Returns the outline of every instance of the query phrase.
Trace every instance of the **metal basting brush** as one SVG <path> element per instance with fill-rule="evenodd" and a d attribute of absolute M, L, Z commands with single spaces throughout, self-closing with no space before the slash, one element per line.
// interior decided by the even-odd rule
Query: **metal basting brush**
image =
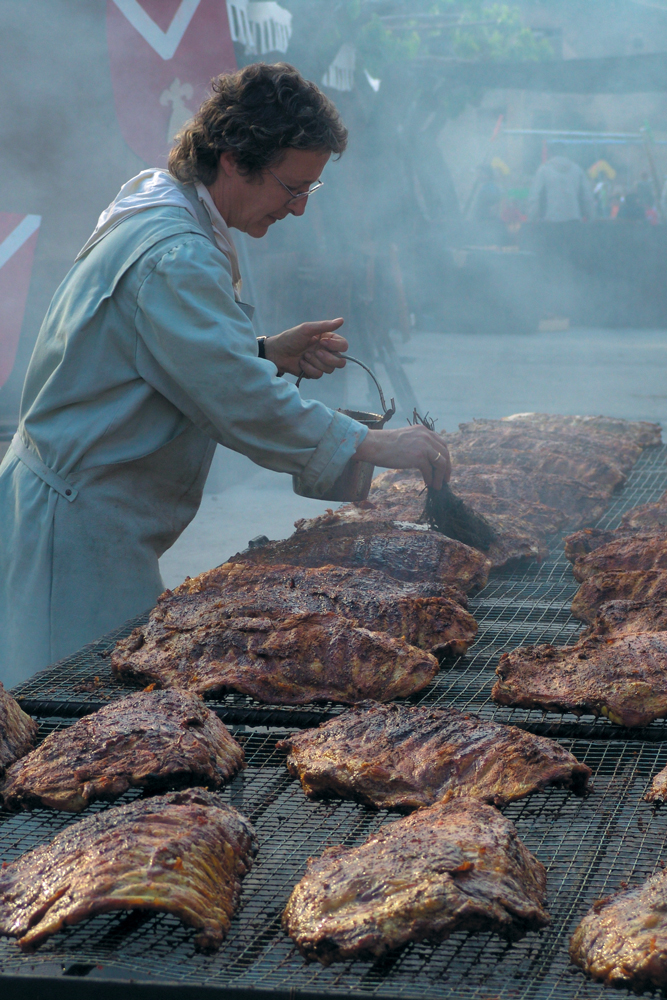
<path fill-rule="evenodd" d="M 438 490 L 428 487 L 423 517 L 430 526 L 451 538 L 483 551 L 487 551 L 496 538 L 496 534 L 489 522 L 452 491 L 447 482 Z M 413 425 L 420 423 L 431 430 L 435 431 L 435 421 L 427 415 L 421 417 L 415 408 L 413 415 Z"/>

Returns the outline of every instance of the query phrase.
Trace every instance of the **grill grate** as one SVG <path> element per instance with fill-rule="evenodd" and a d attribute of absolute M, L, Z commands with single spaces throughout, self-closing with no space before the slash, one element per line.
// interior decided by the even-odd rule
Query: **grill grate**
<path fill-rule="evenodd" d="M 244 883 L 241 906 L 225 944 L 215 956 L 198 956 L 193 947 L 194 933 L 169 916 L 143 913 L 102 915 L 59 933 L 31 956 L 22 956 L 14 942 L 0 939 L 0 970 L 4 975 L 74 968 L 107 978 L 165 981 L 230 989 L 242 987 L 275 991 L 280 996 L 299 991 L 339 994 L 347 992 L 381 997 L 533 1000 L 602 998 L 607 992 L 570 966 L 566 950 L 571 932 L 594 900 L 617 889 L 622 881 L 638 885 L 667 859 L 667 810 L 657 811 L 640 800 L 653 774 L 667 764 L 667 745 L 597 741 L 567 741 L 565 745 L 594 770 L 594 791 L 583 799 L 557 788 L 510 805 L 502 811 L 516 823 L 521 838 L 548 869 L 548 907 L 553 919 L 550 927 L 511 945 L 492 934 L 456 934 L 440 945 L 412 945 L 384 961 L 340 963 L 326 969 L 305 963 L 280 928 L 280 914 L 292 888 L 304 871 L 307 858 L 334 844 L 357 845 L 394 814 L 376 813 L 350 802 L 309 802 L 285 769 L 282 755 L 273 748 L 284 731 L 245 731 L 235 734 L 244 741 L 249 767 L 223 795 L 254 822 L 261 842 L 255 867 Z M 77 818 L 44 809 L 11 816 L 0 811 L 0 859 L 9 861 L 50 838 Z M 64 724 L 45 721 L 42 734 Z M 127 801 L 138 793 L 128 793 L 119 801 Z M 99 803 L 90 810 L 109 808 Z"/>
<path fill-rule="evenodd" d="M 522 571 L 497 574 L 477 597 L 470 600 L 470 609 L 480 623 L 478 638 L 466 655 L 451 664 L 445 663 L 432 686 L 410 699 L 413 703 L 450 705 L 539 732 L 570 737 L 618 736 L 647 739 L 667 739 L 667 722 L 658 721 L 641 730 L 623 730 L 607 720 L 497 706 L 489 699 L 499 655 L 520 645 L 550 642 L 565 645 L 573 642 L 583 626 L 569 615 L 569 605 L 578 586 L 563 552 L 562 535 L 552 540 L 549 556 L 541 565 L 529 564 Z M 129 691 L 112 680 L 108 656 L 118 638 L 125 636 L 148 617 L 144 614 L 13 690 L 26 710 L 34 715 L 83 715 Z M 228 723 L 282 726 L 311 726 L 343 709 L 333 704 L 294 707 L 265 706 L 245 696 L 232 694 L 211 701 L 211 705 Z M 667 446 L 646 449 L 635 466 L 624 489 L 614 497 L 599 526 L 616 527 L 624 511 L 658 499 L 667 488 Z"/>

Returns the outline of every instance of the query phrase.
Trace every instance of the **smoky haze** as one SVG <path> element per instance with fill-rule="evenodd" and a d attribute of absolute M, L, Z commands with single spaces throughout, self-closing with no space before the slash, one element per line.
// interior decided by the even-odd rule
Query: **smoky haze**
<path fill-rule="evenodd" d="M 505 69 L 467 63 L 459 69 L 446 37 L 423 56 L 369 68 L 358 51 L 352 91 L 324 88 L 338 106 L 351 133 L 348 152 L 325 170 L 325 188 L 311 200 L 305 216 L 276 225 L 262 242 L 239 237 L 248 290 L 257 306 L 257 333 L 271 333 L 307 319 L 344 315 L 352 352 L 374 368 L 403 423 L 414 407 L 435 409 L 443 427 L 474 415 L 497 415 L 536 402 L 503 393 L 509 377 L 481 376 L 480 358 L 495 353 L 497 366 L 530 356 L 540 335 L 563 348 L 574 330 L 659 330 L 666 326 L 667 304 L 662 270 L 667 229 L 660 214 L 659 195 L 667 169 L 667 83 L 641 89 L 636 73 L 651 74 L 651 56 L 667 51 L 667 5 L 616 0 L 586 3 L 519 3 L 524 24 L 551 47 L 549 58 Z M 0 390 L 0 422 L 15 425 L 25 368 L 50 297 L 107 204 L 126 180 L 147 165 L 124 142 L 115 111 L 108 54 L 105 0 L 24 0 L 1 3 L 2 153 L 0 211 L 40 214 L 42 221 L 17 357 L 11 376 Z M 543 160 L 564 155 L 583 170 L 596 200 L 594 220 L 555 223 L 527 220 L 529 187 Z M 339 5 L 323 0 L 283 0 L 294 19 L 288 52 L 266 54 L 267 60 L 287 59 L 319 84 L 345 41 L 334 21 Z M 377 409 L 380 401 L 368 377 L 348 366 L 346 372 L 301 388 L 331 405 Z M 474 383 L 455 403 L 454 371 L 468 353 L 477 360 Z M 210 482 L 220 487 L 246 468 L 244 459 L 226 454 L 225 470 L 218 461 Z M 363 3 L 361 7 L 386 19 L 411 9 L 406 3 Z M 440 402 L 427 387 L 432 377 L 449 390 Z M 649 139 L 605 139 L 600 133 L 641 134 Z M 239 66 L 255 58 L 236 45 Z M 589 61 L 611 61 L 603 75 Z M 623 73 L 635 74 L 624 90 Z"/>

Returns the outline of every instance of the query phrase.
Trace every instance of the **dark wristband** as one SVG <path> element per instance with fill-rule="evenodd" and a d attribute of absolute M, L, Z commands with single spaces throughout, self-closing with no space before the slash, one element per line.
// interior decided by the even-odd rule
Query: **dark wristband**
<path fill-rule="evenodd" d="M 258 352 L 258 357 L 266 360 L 265 346 L 265 342 L 267 338 L 265 336 L 257 338 Z"/>

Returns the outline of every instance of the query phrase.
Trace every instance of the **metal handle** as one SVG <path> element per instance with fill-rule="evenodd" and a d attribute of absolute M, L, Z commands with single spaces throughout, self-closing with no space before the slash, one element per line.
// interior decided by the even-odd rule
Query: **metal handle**
<path fill-rule="evenodd" d="M 365 370 L 371 377 L 378 391 L 382 407 L 383 415 L 390 411 L 387 410 L 384 394 L 378 380 L 372 370 L 361 361 L 351 356 L 343 354 L 339 354 L 338 356 L 345 360 L 354 362 Z M 304 376 L 302 373 L 297 380 L 296 385 L 298 388 Z M 394 401 L 392 398 L 392 413 L 395 412 Z"/>

